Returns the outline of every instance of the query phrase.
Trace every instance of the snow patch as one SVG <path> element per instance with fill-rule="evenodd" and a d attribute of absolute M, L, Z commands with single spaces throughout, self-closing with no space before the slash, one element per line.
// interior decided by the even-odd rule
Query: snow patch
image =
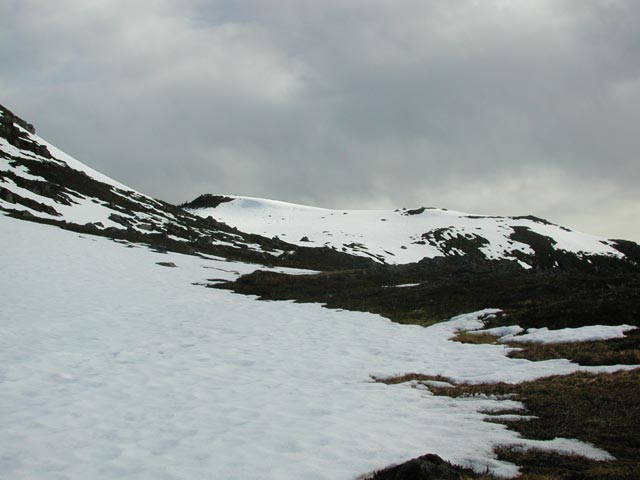
<path fill-rule="evenodd" d="M 190 210 L 203 217 L 209 216 L 246 232 L 271 237 L 284 237 L 289 242 L 300 246 L 309 245 L 309 241 L 355 255 L 373 258 L 380 262 L 403 264 L 453 253 L 461 254 L 460 249 L 454 248 L 447 252 L 443 241 L 434 241 L 431 234 L 438 231 L 444 240 L 465 239 L 470 242 L 479 241 L 478 250 L 489 259 L 506 259 L 517 261 L 524 269 L 531 269 L 530 265 L 518 258 L 519 254 L 534 255 L 533 251 L 529 245 L 515 241 L 510 238 L 515 232 L 514 227 L 525 227 L 536 233 L 554 238 L 557 249 L 578 254 L 595 254 L 619 257 L 624 256 L 603 239 L 528 219 L 516 219 L 486 216 L 474 216 L 450 210 L 430 209 L 413 216 L 401 211 L 371 210 L 332 210 L 265 199 L 224 195 L 234 200 L 222 203 L 216 207 Z"/>
<path fill-rule="evenodd" d="M 638 327 L 627 325 L 610 326 L 598 325 L 573 328 L 567 328 L 555 330 L 550 330 L 546 327 L 540 328 L 528 328 L 525 334 L 518 335 L 519 332 L 510 332 L 506 334 L 499 339 L 500 342 L 539 343 L 557 343 L 580 342 L 606 340 L 624 337 L 626 332 L 636 329 Z"/>
<path fill-rule="evenodd" d="M 389 386 L 369 381 L 372 375 L 385 377 L 412 372 L 446 376 L 457 382 L 520 381 L 576 371 L 614 371 L 622 367 L 582 367 L 563 360 L 536 362 L 508 358 L 503 345 L 469 345 L 447 340 L 459 329 L 481 328 L 483 316 L 499 312 L 495 308 L 464 315 L 427 328 L 396 324 L 377 315 L 326 309 L 319 305 L 290 302 L 261 302 L 252 297 L 202 287 L 215 269 L 215 276 L 229 281 L 263 266 L 133 248 L 100 237 L 88 238 L 53 227 L 0 216 L 0 242 L 3 246 L 3 274 L 0 283 L 3 334 L 0 338 L 0 474 L 3 478 L 164 479 L 205 478 L 279 479 L 347 479 L 430 452 L 453 462 L 505 476 L 518 474 L 516 466 L 496 459 L 492 449 L 498 444 L 570 450 L 597 458 L 608 458 L 606 453 L 575 440 L 527 441 L 498 424 L 486 422 L 486 412 L 512 408 L 516 402 L 492 398 L 448 399 L 408 385 Z M 175 263 L 179 268 L 164 268 L 155 263 Z"/>

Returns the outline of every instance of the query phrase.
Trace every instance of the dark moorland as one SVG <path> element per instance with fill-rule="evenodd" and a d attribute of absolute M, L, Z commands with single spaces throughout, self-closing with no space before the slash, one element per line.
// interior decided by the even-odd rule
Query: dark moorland
<path fill-rule="evenodd" d="M 640 270 L 637 256 L 632 262 L 618 262 L 596 265 L 587 261 L 575 261 L 571 267 L 562 269 L 542 268 L 524 271 L 511 262 L 482 260 L 469 257 L 452 256 L 403 266 L 377 266 L 372 268 L 326 272 L 314 275 L 296 276 L 260 271 L 242 277 L 235 282 L 214 286 L 245 294 L 258 295 L 261 299 L 324 303 L 327 308 L 339 308 L 377 313 L 397 322 L 427 326 L 463 313 L 493 307 L 502 309 L 504 313 L 486 321 L 488 327 L 517 324 L 525 328 L 547 327 L 553 329 L 599 324 L 610 325 L 628 324 L 640 327 Z M 452 388 L 429 388 L 437 395 L 511 394 L 524 403 L 528 414 L 539 418 L 534 420 L 508 423 L 508 427 L 529 438 L 546 439 L 557 437 L 577 438 L 605 449 L 617 458 L 611 462 L 599 462 L 537 451 L 524 452 L 505 448 L 496 449 L 497 457 L 518 463 L 525 479 L 640 479 L 640 369 L 627 372 L 594 375 L 582 373 L 546 378 L 520 384 L 457 385 Z M 584 365 L 623 364 L 640 364 L 640 334 L 633 330 L 624 339 L 547 345 L 531 344 L 511 355 L 536 361 L 551 358 L 567 358 Z M 370 477 L 376 480 L 406 480 L 487 478 L 427 455 L 398 466 L 393 466 Z M 417 372 L 395 379 L 384 379 L 391 383 L 431 379 L 428 372 Z M 456 341 L 495 342 L 495 338 L 462 334 Z"/>

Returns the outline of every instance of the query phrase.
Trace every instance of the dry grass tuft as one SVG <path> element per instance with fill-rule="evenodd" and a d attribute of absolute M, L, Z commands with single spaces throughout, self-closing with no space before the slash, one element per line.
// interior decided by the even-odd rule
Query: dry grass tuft
<path fill-rule="evenodd" d="M 492 334 L 484 332 L 480 333 L 473 333 L 473 331 L 458 331 L 456 336 L 450 340 L 456 341 L 461 343 L 476 344 L 493 344 L 497 343 L 498 337 Z"/>

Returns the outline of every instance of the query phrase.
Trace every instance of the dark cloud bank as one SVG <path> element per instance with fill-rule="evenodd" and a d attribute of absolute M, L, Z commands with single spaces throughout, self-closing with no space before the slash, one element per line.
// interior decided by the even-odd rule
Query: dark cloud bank
<path fill-rule="evenodd" d="M 640 1 L 534 0 L 524 2 L 503 0 L 299 1 L 168 1 L 6 0 L 0 3 L 0 101 L 38 126 L 41 135 L 86 163 L 146 193 L 177 203 L 207 192 L 260 196 L 329 207 L 378 208 L 430 205 L 478 213 L 535 214 L 590 233 L 640 240 L 640 160 Z"/>

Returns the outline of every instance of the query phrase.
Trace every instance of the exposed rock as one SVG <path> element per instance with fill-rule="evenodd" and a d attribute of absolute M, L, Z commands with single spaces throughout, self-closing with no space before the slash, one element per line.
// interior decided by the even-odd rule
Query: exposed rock
<path fill-rule="evenodd" d="M 32 134 L 36 133 L 34 126 L 31 124 L 18 117 L 5 107 L 0 104 L 0 112 L 3 114 L 0 117 L 0 123 L 6 123 L 4 124 L 12 123 L 16 123 L 27 131 Z"/>
<path fill-rule="evenodd" d="M 213 208 L 217 207 L 222 203 L 229 202 L 233 200 L 233 198 L 223 196 L 219 195 L 205 194 L 198 197 L 192 201 L 181 204 L 179 207 L 185 209 Z"/>
<path fill-rule="evenodd" d="M 173 262 L 156 262 L 156 264 L 161 266 L 175 268 L 178 266 Z"/>
<path fill-rule="evenodd" d="M 468 255 L 480 258 L 485 258 L 484 254 L 480 251 L 480 248 L 489 244 L 488 240 L 475 234 L 470 234 L 463 235 L 454 231 L 452 228 L 439 228 L 423 234 L 422 239 L 442 250 L 446 256 L 457 255 Z"/>
<path fill-rule="evenodd" d="M 507 217 L 516 220 L 527 220 L 546 225 L 554 225 L 554 224 L 545 219 L 531 215 L 526 215 L 528 216 L 517 216 Z"/>
<path fill-rule="evenodd" d="M 478 476 L 472 470 L 460 467 L 447 462 L 437 455 L 432 454 L 428 454 L 423 456 L 410 460 L 402 464 L 384 469 L 367 478 L 367 480 L 459 480 L 465 478 L 473 478 Z"/>
<path fill-rule="evenodd" d="M 6 138 L 9 143 L 17 148 L 29 151 L 46 158 L 51 158 L 51 154 L 44 145 L 37 144 L 28 138 L 28 134 L 21 129 L 34 135 L 35 131 L 33 126 L 15 115 L 8 109 L 0 105 L 0 137 Z"/>
<path fill-rule="evenodd" d="M 16 203 L 14 198 L 12 192 L 6 189 L 0 187 L 0 198 L 5 201 L 12 204 Z"/>
<path fill-rule="evenodd" d="M 426 207 L 422 207 L 415 209 L 407 210 L 402 214 L 407 216 L 412 215 L 418 215 L 423 213 L 426 209 Z"/>
<path fill-rule="evenodd" d="M 114 222 L 124 226 L 128 228 L 129 227 L 131 226 L 131 220 L 123 216 L 115 214 L 111 214 L 108 218 Z"/>
<path fill-rule="evenodd" d="M 617 250 L 624 254 L 628 259 L 636 265 L 640 266 L 640 245 L 634 242 L 626 240 L 613 240 L 613 247 Z"/>

